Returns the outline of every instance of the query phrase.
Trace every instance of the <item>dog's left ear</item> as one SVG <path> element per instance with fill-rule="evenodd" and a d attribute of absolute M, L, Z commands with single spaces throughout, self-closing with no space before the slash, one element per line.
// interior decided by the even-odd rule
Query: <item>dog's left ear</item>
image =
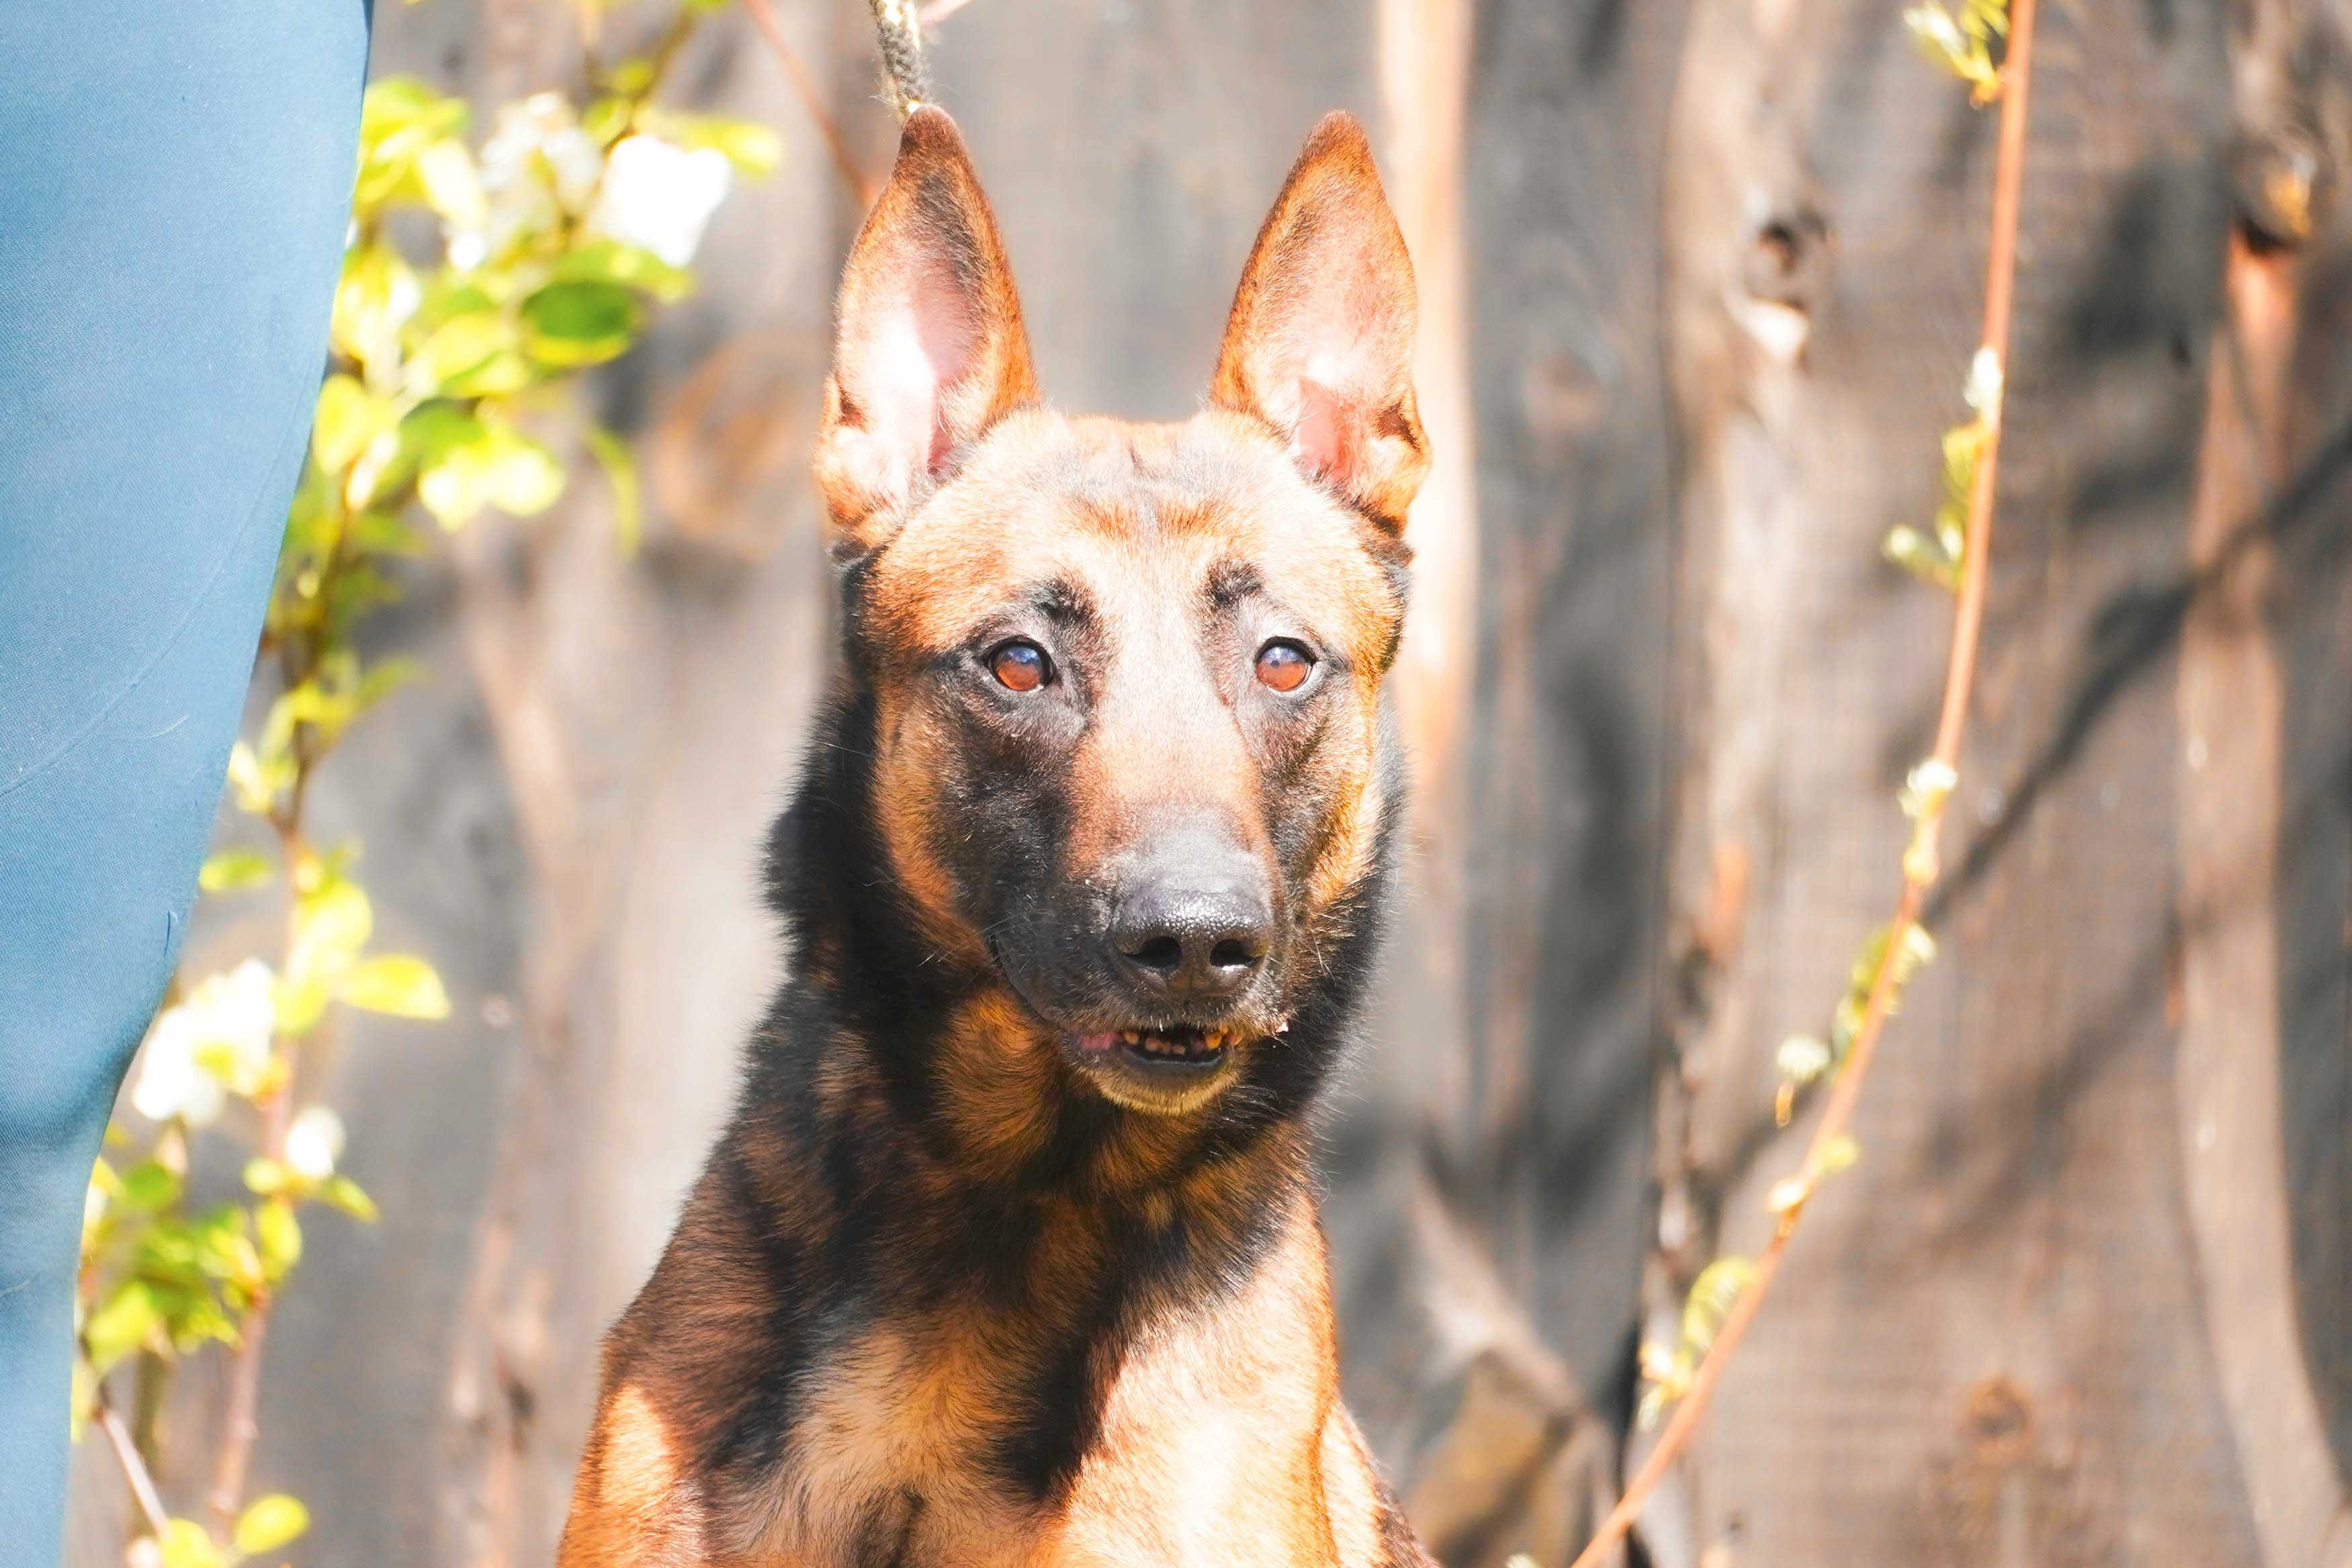
<path fill-rule="evenodd" d="M 1297 463 L 1381 524 L 1398 531 L 1429 465 L 1426 439 L 1417 412 L 1412 377 L 1416 305 L 1411 263 L 1360 125 L 1346 112 L 1332 112 L 1316 125 L 1258 237 L 1230 314 L 1211 398 L 1217 404 L 1257 416 L 1287 438 Z"/>
<path fill-rule="evenodd" d="M 854 243 L 839 295 L 835 349 L 816 446 L 816 476 L 835 523 L 837 547 L 859 553 L 884 542 L 913 501 L 947 476 L 956 453 L 1012 409 L 1036 397 L 1036 388 L 1018 299 L 993 218 L 961 135 L 945 111 L 926 105 L 908 117 L 892 176 Z"/>

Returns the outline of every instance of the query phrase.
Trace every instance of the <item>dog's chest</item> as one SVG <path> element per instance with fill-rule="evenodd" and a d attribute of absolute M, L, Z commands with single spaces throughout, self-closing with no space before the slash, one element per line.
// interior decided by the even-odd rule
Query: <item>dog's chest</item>
<path fill-rule="evenodd" d="M 815 1378 L 770 1491 L 749 1510 L 767 1522 L 751 1554 L 756 1560 L 800 1565 L 1003 1565 L 1311 1563 L 1335 1561 L 1322 1464 L 1330 1399 L 1327 1348 L 1314 1332 L 1319 1303 L 1298 1301 L 1280 1279 L 1267 1279 L 1215 1309 L 1171 1317 L 1129 1342 L 1109 1374 L 1083 1394 L 1087 1410 L 1041 1410 L 1025 1391 L 1037 1386 L 1015 1346 L 983 1334 L 942 1332 L 936 1323 L 876 1331 Z M 1004 1456 L 1038 1422 L 1073 1422 L 1084 1436 L 1074 1468 L 1040 1499 L 1006 1478 Z"/>

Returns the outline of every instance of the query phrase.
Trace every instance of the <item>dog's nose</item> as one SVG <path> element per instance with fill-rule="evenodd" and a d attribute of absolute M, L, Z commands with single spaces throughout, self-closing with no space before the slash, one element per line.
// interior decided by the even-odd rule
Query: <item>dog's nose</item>
<path fill-rule="evenodd" d="M 1118 900 L 1110 937 L 1118 966 L 1131 984 L 1175 1002 L 1223 1002 L 1246 986 L 1265 959 L 1272 936 L 1273 917 L 1264 870 L 1237 849 L 1211 848 L 1196 839 L 1158 856 L 1129 878 Z"/>

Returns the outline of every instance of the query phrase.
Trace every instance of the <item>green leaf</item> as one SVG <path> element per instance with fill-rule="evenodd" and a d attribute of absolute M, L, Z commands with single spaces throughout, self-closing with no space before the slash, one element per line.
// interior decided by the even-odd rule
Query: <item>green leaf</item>
<path fill-rule="evenodd" d="M 400 432 L 404 454 L 420 468 L 428 468 L 443 460 L 452 451 L 482 439 L 486 428 L 482 421 L 457 403 L 436 399 L 423 404 L 410 413 L 403 422 Z"/>
<path fill-rule="evenodd" d="M 198 884 L 204 891 L 217 894 L 247 890 L 265 884 L 270 879 L 274 868 L 270 858 L 261 851 L 249 848 L 234 848 L 216 853 L 205 861 L 199 872 Z"/>
<path fill-rule="evenodd" d="M 360 161 L 352 205 L 362 217 L 383 206 L 401 202 L 424 202 L 440 210 L 446 202 L 457 214 L 468 210 L 466 184 L 471 171 L 470 158 L 457 136 L 467 123 L 467 109 L 462 100 L 445 97 L 415 79 L 394 78 L 373 83 L 364 95 L 361 120 Z M 467 157 L 464 174 L 456 171 L 454 154 Z M 471 200 L 479 203 L 478 181 Z"/>
<path fill-rule="evenodd" d="M 630 347 L 639 325 L 639 305 L 631 290 L 614 284 L 581 279 L 553 282 L 526 299 L 522 308 L 528 351 L 541 363 L 566 369 L 594 364 L 617 357 Z"/>
<path fill-rule="evenodd" d="M 584 240 L 564 255 L 554 267 L 553 277 L 558 281 L 585 281 L 614 284 L 641 291 L 664 303 L 675 302 L 691 293 L 695 282 L 691 272 L 670 264 L 650 250 L 616 239 L 595 237 Z"/>
<path fill-rule="evenodd" d="M 1960 563 L 1943 541 L 1929 536 L 1906 524 L 1892 528 L 1884 541 L 1883 551 L 1887 560 L 1926 582 L 1956 593 L 1961 584 Z"/>
<path fill-rule="evenodd" d="M 581 122 L 583 130 L 602 147 L 608 147 L 629 129 L 634 108 L 630 100 L 623 97 L 608 95 L 593 100 L 583 113 Z"/>
<path fill-rule="evenodd" d="M 372 930 L 372 907 L 363 890 L 357 884 L 340 877 L 330 877 L 304 896 L 297 910 L 295 947 L 298 953 L 306 946 L 317 952 L 349 955 L 363 945 Z M 289 968 L 299 966 L 290 958 Z"/>
<path fill-rule="evenodd" d="M 493 354 L 468 369 L 442 382 L 439 391 L 448 395 L 466 398 L 502 396 L 524 390 L 538 381 L 541 372 L 519 348 L 509 348 Z"/>
<path fill-rule="evenodd" d="M 1686 1299 L 1682 1324 L 1684 1346 L 1694 1361 L 1704 1358 L 1738 1300 L 1756 1278 L 1755 1264 L 1745 1258 L 1727 1257 L 1710 1263 L 1694 1281 Z"/>
<path fill-rule="evenodd" d="M 300 1228 L 290 1202 L 282 1196 L 267 1199 L 254 1209 L 254 1231 L 263 1279 L 272 1286 L 282 1280 L 301 1259 L 303 1245 Z"/>
<path fill-rule="evenodd" d="M 73 1363 L 69 1397 L 69 1445 L 79 1447 L 96 1405 L 99 1380 L 85 1356 L 77 1353 Z"/>
<path fill-rule="evenodd" d="M 291 786 L 295 769 L 291 759 L 281 754 L 263 760 L 249 744 L 241 740 L 233 744 L 227 771 L 229 785 L 239 807 L 252 815 L 266 816 L 273 809 L 278 795 Z"/>
<path fill-rule="evenodd" d="M 716 116 L 691 114 L 664 110 L 651 112 L 643 122 L 646 128 L 673 142 L 690 149 L 712 149 L 723 153 L 740 173 L 756 178 L 772 173 L 782 161 L 782 141 L 771 128 L 757 121 Z"/>
<path fill-rule="evenodd" d="M 478 424 L 477 437 L 446 450 L 419 478 L 419 497 L 446 530 L 461 526 L 488 504 L 514 515 L 528 516 L 545 510 L 563 490 L 563 469 L 543 447 L 504 425 Z"/>
<path fill-rule="evenodd" d="M 225 1568 L 225 1559 L 202 1525 L 184 1519 L 169 1520 L 158 1542 L 161 1551 L 163 1568 Z"/>
<path fill-rule="evenodd" d="M 311 456 L 320 468 L 331 474 L 345 470 L 378 435 L 392 428 L 395 421 L 392 405 L 370 394 L 354 377 L 340 374 L 329 376 L 321 385 L 314 418 Z"/>
<path fill-rule="evenodd" d="M 503 311 L 494 308 L 454 316 L 435 328 L 416 351 L 411 362 L 411 392 L 424 397 L 464 383 L 467 396 L 517 390 L 530 381 L 530 369 L 517 352 L 522 337 L 515 322 Z"/>
<path fill-rule="evenodd" d="M 373 1223 L 380 1217 L 380 1211 L 372 1198 L 355 1183 L 346 1176 L 337 1173 L 320 1187 L 317 1197 L 354 1219 L 366 1223 Z"/>
<path fill-rule="evenodd" d="M 614 494 L 615 534 L 622 553 L 634 555 L 641 543 L 643 522 L 642 491 L 635 454 L 624 438 L 602 426 L 591 425 L 586 431 L 586 444 L 603 468 Z"/>
<path fill-rule="evenodd" d="M 192 1256 L 193 1266 L 206 1279 L 233 1283 L 247 1289 L 257 1289 L 266 1281 L 263 1262 L 251 1234 L 251 1218 L 243 1207 L 226 1204 L 184 1226 L 184 1247 Z"/>
<path fill-rule="evenodd" d="M 383 659 L 370 667 L 358 681 L 353 695 L 356 702 L 363 710 L 404 687 L 425 678 L 427 669 L 421 660 L 410 657 L 399 656 Z"/>
<path fill-rule="evenodd" d="M 160 1211 L 179 1201 L 184 1187 L 180 1175 L 155 1159 L 142 1161 L 121 1174 L 113 1198 L 116 1208 L 132 1215 L 147 1215 Z"/>
<path fill-rule="evenodd" d="M 386 77 L 369 84 L 363 95 L 361 133 L 363 147 L 381 148 L 388 139 L 405 133 L 435 137 L 464 130 L 469 114 L 463 100 L 445 96 L 419 78 Z"/>
<path fill-rule="evenodd" d="M 425 548 L 424 540 L 404 517 L 394 512 L 370 510 L 359 513 L 350 521 L 349 539 L 357 549 L 373 554 L 408 557 L 421 557 Z"/>
<path fill-rule="evenodd" d="M 1990 38 L 2008 35 L 2008 0 L 1962 0 L 1961 14 L 1956 18 L 1940 5 L 1930 1 L 1903 13 L 1904 23 L 1929 58 L 1972 86 L 1971 100 L 1980 106 L 1998 97 L 2001 86 L 2000 71 L 1990 58 Z"/>
<path fill-rule="evenodd" d="M 232 1541 L 236 1551 L 248 1556 L 276 1551 L 305 1534 L 310 1524 L 307 1508 L 292 1496 L 281 1493 L 264 1496 L 249 1505 L 236 1521 Z"/>
<path fill-rule="evenodd" d="M 471 153 L 459 139 L 445 136 L 425 145 L 415 157 L 415 169 L 418 188 L 425 202 L 445 222 L 458 229 L 478 229 L 485 216 L 485 199 Z"/>
<path fill-rule="evenodd" d="M 261 744 L 265 756 L 283 752 L 291 744 L 298 725 L 310 728 L 316 749 L 331 746 L 357 714 L 359 709 L 351 687 L 349 659 L 341 669 L 322 668 L 319 675 L 283 693 L 274 701 L 263 730 Z"/>
<path fill-rule="evenodd" d="M 462 272 L 446 268 L 433 276 L 413 320 L 418 330 L 428 332 L 458 317 L 499 310 L 508 302 L 506 292 L 485 286 L 503 279 L 503 271 L 477 268 Z"/>
<path fill-rule="evenodd" d="M 144 1279 L 134 1278 L 121 1281 L 109 1297 L 85 1321 L 81 1336 L 93 1369 L 101 1377 L 149 1340 L 164 1323 L 153 1287 Z"/>
<path fill-rule="evenodd" d="M 489 473 L 489 502 L 503 512 L 513 512 L 514 517 L 532 517 L 549 509 L 564 490 L 564 468 L 544 446 L 509 431 L 495 441 Z"/>
<path fill-rule="evenodd" d="M 411 955 L 391 954 L 368 958 L 353 965 L 342 979 L 338 995 L 344 1004 L 365 1010 L 414 1019 L 436 1020 L 448 1016 L 450 1003 L 439 976 L 424 959 Z"/>
<path fill-rule="evenodd" d="M 400 331 L 421 301 L 421 288 L 411 266 L 387 245 L 375 244 L 360 246 L 348 252 L 335 298 L 330 332 L 334 346 L 341 354 L 361 365 L 371 385 L 391 385 L 400 358 Z"/>
<path fill-rule="evenodd" d="M 712 145 L 727 156 L 739 171 L 751 177 L 762 177 L 775 171 L 782 158 L 782 139 L 768 126 L 750 121 L 723 121 L 712 129 Z"/>
<path fill-rule="evenodd" d="M 355 884 L 331 874 L 298 901 L 287 969 L 277 996 L 279 1026 L 287 1035 L 299 1036 L 314 1026 L 345 972 L 349 969 L 372 931 L 372 910 L 364 892 Z"/>

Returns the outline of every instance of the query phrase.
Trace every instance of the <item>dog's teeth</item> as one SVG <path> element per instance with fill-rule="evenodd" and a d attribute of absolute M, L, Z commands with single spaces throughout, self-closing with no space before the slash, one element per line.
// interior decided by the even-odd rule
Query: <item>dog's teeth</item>
<path fill-rule="evenodd" d="M 1135 1046 L 1141 1043 L 1141 1037 L 1139 1031 L 1130 1029 L 1120 1031 L 1120 1037 L 1122 1041 L 1130 1046 Z"/>

